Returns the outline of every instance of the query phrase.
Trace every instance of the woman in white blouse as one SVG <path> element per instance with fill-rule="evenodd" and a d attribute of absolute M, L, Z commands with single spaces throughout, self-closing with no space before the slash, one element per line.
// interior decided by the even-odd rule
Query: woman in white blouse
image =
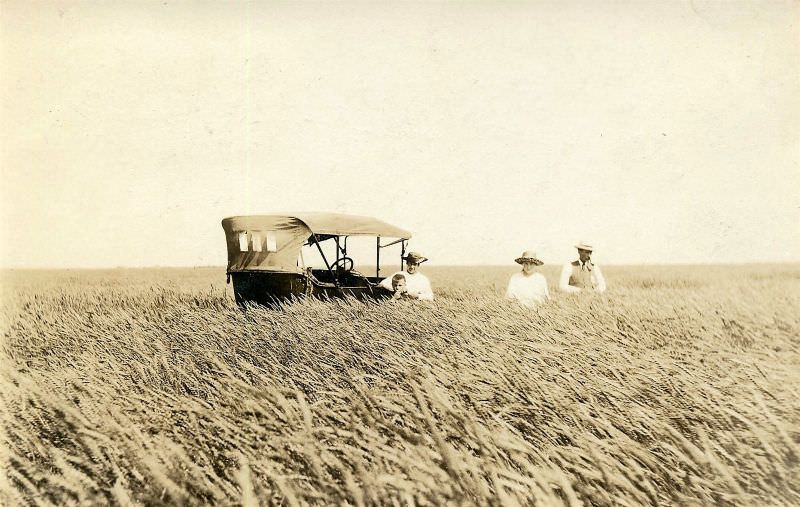
<path fill-rule="evenodd" d="M 427 300 L 433 300 L 434 297 L 430 282 L 426 276 L 419 272 L 420 265 L 429 259 L 416 252 L 409 252 L 403 259 L 406 263 L 406 270 L 394 273 L 383 280 L 379 285 L 393 292 L 392 281 L 393 277 L 398 274 L 402 274 L 405 281 L 405 289 L 404 296 L 412 299 Z"/>
<path fill-rule="evenodd" d="M 546 278 L 541 273 L 537 272 L 537 267 L 543 264 L 534 251 L 528 250 L 514 261 L 522 265 L 522 270 L 511 277 L 509 281 L 506 293 L 506 298 L 518 300 L 523 306 L 533 307 L 543 302 L 549 298 L 549 292 Z"/>

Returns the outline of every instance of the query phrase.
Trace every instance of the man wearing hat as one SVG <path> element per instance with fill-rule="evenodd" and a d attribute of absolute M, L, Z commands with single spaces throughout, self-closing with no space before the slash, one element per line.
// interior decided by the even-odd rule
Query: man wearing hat
<path fill-rule="evenodd" d="M 378 284 L 388 290 L 392 291 L 392 278 L 397 274 L 402 274 L 405 278 L 405 297 L 422 300 L 433 300 L 434 298 L 430 282 L 426 276 L 419 272 L 420 265 L 429 259 L 416 252 L 409 252 L 406 256 L 401 258 L 406 262 L 406 270 L 395 273 L 387 277 Z"/>
<path fill-rule="evenodd" d="M 523 306 L 533 307 L 549 298 L 549 292 L 546 279 L 542 274 L 536 271 L 536 267 L 543 264 L 534 251 L 528 250 L 523 252 L 521 256 L 514 260 L 515 262 L 522 265 L 522 270 L 512 275 L 509 281 L 506 293 L 506 298 L 518 300 Z"/>
<path fill-rule="evenodd" d="M 564 265 L 561 273 L 559 287 L 562 292 L 575 293 L 585 290 L 600 292 L 606 291 L 606 283 L 599 266 L 591 262 L 591 256 L 593 251 L 593 247 L 583 242 L 580 242 L 575 246 L 578 251 L 579 259 L 573 262 Z"/>

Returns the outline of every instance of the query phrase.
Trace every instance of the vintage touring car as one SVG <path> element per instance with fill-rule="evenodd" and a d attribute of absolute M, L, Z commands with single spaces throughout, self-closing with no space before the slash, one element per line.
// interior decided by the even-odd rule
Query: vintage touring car
<path fill-rule="evenodd" d="M 371 217 L 329 213 L 310 212 L 284 215 L 261 215 L 228 217 L 221 221 L 226 236 L 228 257 L 227 271 L 228 281 L 232 282 L 237 303 L 251 302 L 269 305 L 295 297 L 308 296 L 323 298 L 351 296 L 361 299 L 386 297 L 390 292 L 377 284 L 384 278 L 380 276 L 381 250 L 394 245 L 400 245 L 400 265 L 402 270 L 407 241 L 411 236 L 410 232 Z M 375 236 L 375 276 L 367 276 L 355 270 L 355 262 L 348 254 L 348 239 L 352 236 Z M 308 246 L 320 255 L 324 267 L 306 266 L 303 251 Z"/>

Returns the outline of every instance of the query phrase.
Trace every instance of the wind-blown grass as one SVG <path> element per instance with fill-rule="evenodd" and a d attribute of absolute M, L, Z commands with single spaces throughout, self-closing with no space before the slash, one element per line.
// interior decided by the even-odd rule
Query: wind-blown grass
<path fill-rule="evenodd" d="M 0 502 L 7 505 L 307 504 L 510 504 L 799 504 L 800 414 L 800 304 L 799 269 L 783 268 L 606 270 L 612 288 L 605 295 L 580 297 L 559 296 L 533 312 L 497 296 L 508 271 L 442 270 L 433 276 L 438 299 L 431 303 L 401 301 L 380 303 L 302 301 L 278 310 L 256 307 L 240 310 L 224 290 L 203 288 L 211 278 L 195 277 L 194 283 L 157 285 L 155 279 L 88 275 L 27 283 L 25 272 L 6 285 L 2 383 L 5 481 L 0 482 Z"/>

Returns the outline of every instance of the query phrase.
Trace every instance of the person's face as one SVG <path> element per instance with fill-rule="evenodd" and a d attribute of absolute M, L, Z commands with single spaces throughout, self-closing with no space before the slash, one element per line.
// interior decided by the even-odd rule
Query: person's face
<path fill-rule="evenodd" d="M 397 292 L 397 291 L 404 292 L 406 287 L 406 283 L 405 279 L 400 279 L 398 280 L 392 280 L 392 284 L 393 290 Z"/>
<path fill-rule="evenodd" d="M 413 274 L 418 271 L 419 265 L 420 264 L 410 261 L 407 262 L 407 267 L 406 269 L 409 274 Z"/>
<path fill-rule="evenodd" d="M 535 271 L 536 265 L 535 263 L 531 262 L 524 262 L 522 265 L 522 270 L 525 275 L 529 275 L 533 273 Z"/>
<path fill-rule="evenodd" d="M 590 260 L 592 253 L 591 251 L 579 249 L 578 251 L 579 255 L 579 258 L 582 263 L 584 263 Z"/>

